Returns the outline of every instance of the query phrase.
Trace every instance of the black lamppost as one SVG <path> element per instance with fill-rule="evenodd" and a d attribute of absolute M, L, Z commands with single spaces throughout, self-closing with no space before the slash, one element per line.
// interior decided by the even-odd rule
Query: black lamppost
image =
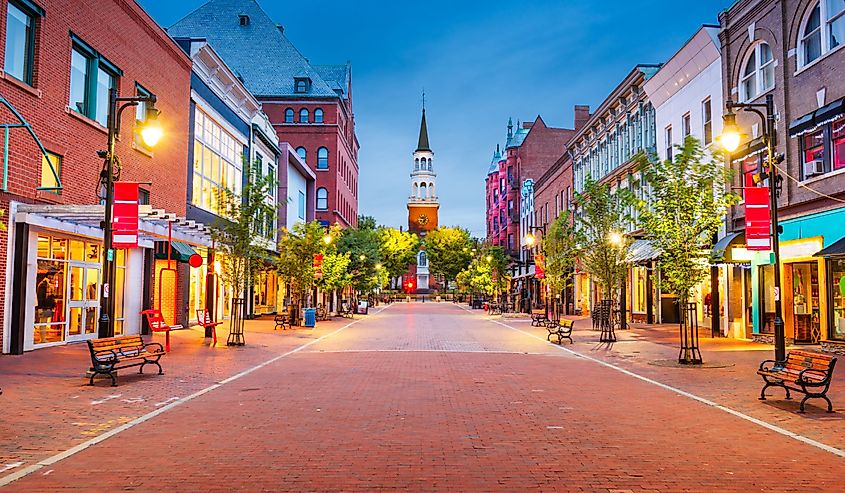
<path fill-rule="evenodd" d="M 119 159 L 115 153 L 115 143 L 120 131 L 119 126 L 122 113 L 127 107 L 134 107 L 141 103 L 145 104 L 145 121 L 140 133 L 146 146 L 153 147 L 162 136 L 162 129 L 156 124 L 159 111 L 155 107 L 156 99 L 154 95 L 142 96 L 118 97 L 116 88 L 109 89 L 109 107 L 107 123 L 108 135 L 108 147 L 106 151 L 98 151 L 98 156 L 105 160 L 100 180 L 105 192 L 105 215 L 102 227 L 104 234 L 104 245 L 102 255 L 102 281 L 100 296 L 100 314 L 98 326 L 98 338 L 114 337 L 114 294 L 110 288 L 114 278 L 114 259 L 112 231 L 113 227 L 114 181 L 119 180 L 120 170 Z"/>
<path fill-rule="evenodd" d="M 528 232 L 524 238 L 524 242 L 528 247 L 529 253 L 533 248 L 537 242 L 536 236 L 532 233 L 535 231 L 540 231 L 542 234 L 542 238 L 546 239 L 545 238 L 546 234 L 546 225 L 544 224 L 539 226 L 528 225 Z M 526 268 L 532 263 L 536 264 L 533 259 L 534 255 L 530 252 L 529 257 L 526 262 Z M 548 317 L 548 303 L 546 303 L 546 313 Z M 535 281 L 538 285 L 540 284 L 535 277 Z M 540 292 L 542 293 L 542 288 L 540 288 Z"/>
<path fill-rule="evenodd" d="M 776 131 L 773 95 L 768 93 L 764 103 L 736 103 L 729 99 L 726 103 L 727 113 L 723 116 L 724 125 L 721 141 L 727 151 L 732 152 L 738 147 L 742 136 L 736 124 L 736 116 L 733 110 L 740 109 L 757 114 L 761 119 L 764 125 L 763 141 L 766 146 L 767 155 L 765 175 L 768 179 L 771 221 L 772 248 L 774 256 L 774 277 L 775 311 L 774 329 L 775 359 L 779 361 L 785 360 L 785 333 L 782 313 L 779 240 L 780 229 L 778 222 L 778 198 L 781 179 L 778 174 L 777 164 L 783 160 L 783 156 L 775 156 L 776 146 Z"/>

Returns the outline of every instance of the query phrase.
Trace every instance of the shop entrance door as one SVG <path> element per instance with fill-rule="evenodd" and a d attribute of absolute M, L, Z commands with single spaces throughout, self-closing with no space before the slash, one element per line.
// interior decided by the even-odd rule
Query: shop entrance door
<path fill-rule="evenodd" d="M 69 262 L 69 272 L 67 314 L 67 341 L 78 341 L 96 338 L 99 313 L 100 272 L 99 266 L 95 264 L 76 262 Z"/>

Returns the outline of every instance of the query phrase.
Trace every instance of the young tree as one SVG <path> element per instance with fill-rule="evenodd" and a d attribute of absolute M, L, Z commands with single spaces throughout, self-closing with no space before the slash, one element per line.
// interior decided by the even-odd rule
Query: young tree
<path fill-rule="evenodd" d="M 569 212 L 565 211 L 552 222 L 542 242 L 542 247 L 545 257 L 545 282 L 549 287 L 555 301 L 562 291 L 567 288 L 574 273 L 575 261 L 579 252 L 576 231 Z M 559 314 L 559 307 L 554 311 Z"/>
<path fill-rule="evenodd" d="M 477 256 L 470 261 L 469 265 L 455 276 L 456 283 L 463 289 L 467 289 L 475 293 L 483 293 L 494 297 L 500 294 L 506 287 L 508 283 L 507 271 L 508 259 L 502 247 L 484 247 L 479 251 Z"/>
<path fill-rule="evenodd" d="M 661 252 L 660 267 L 664 276 L 662 282 L 666 289 L 676 294 L 682 316 L 682 327 L 685 319 L 685 309 L 695 287 L 708 276 L 712 242 L 722 224 L 724 215 L 729 207 L 739 202 L 739 196 L 728 190 L 732 172 L 722 164 L 706 157 L 699 141 L 689 135 L 681 145 L 676 146 L 678 151 L 673 159 L 664 161 L 650 160 L 644 156 L 638 157 L 648 188 L 646 199 L 635 202 L 639 215 L 639 221 L 648 238 Z M 689 363 L 695 356 L 688 353 L 682 357 Z"/>
<path fill-rule="evenodd" d="M 588 177 L 585 181 L 583 193 L 576 193 L 576 201 L 581 210 L 576 222 L 578 245 L 585 268 L 594 279 L 598 281 L 605 299 L 616 299 L 616 291 L 623 281 L 627 272 L 627 259 L 631 239 L 623 234 L 627 220 L 626 207 L 628 203 L 628 197 L 619 191 L 611 192 L 609 184 L 601 184 Z"/>
<path fill-rule="evenodd" d="M 295 224 L 292 231 L 284 231 L 279 242 L 279 257 L 277 267 L 280 276 L 290 282 L 292 294 L 292 304 L 297 307 L 302 303 L 309 303 L 307 297 L 315 283 L 313 260 L 315 254 L 334 251 L 334 241 L 328 244 L 324 240 L 327 234 L 325 226 L 316 221 L 309 223 L 299 223 Z M 329 235 L 335 237 L 339 234 L 337 226 L 330 230 Z"/>
<path fill-rule="evenodd" d="M 380 248 L 380 233 L 373 218 L 360 215 L 357 228 L 348 228 L 343 231 L 338 240 L 337 247 L 339 252 L 348 254 L 350 259 L 349 270 L 354 289 L 361 292 L 369 292 L 380 286 L 376 266 L 382 263 Z"/>
<path fill-rule="evenodd" d="M 447 282 L 456 280 L 456 276 L 467 267 L 472 259 L 472 242 L 468 231 L 458 227 L 451 228 L 447 227 L 440 227 L 427 233 L 424 242 L 426 252 L 430 266 L 430 270 L 433 274 L 442 275 Z"/>
<path fill-rule="evenodd" d="M 348 253 L 339 253 L 333 248 L 327 248 L 322 263 L 322 277 L 316 281 L 316 285 L 322 289 L 325 293 L 333 293 L 338 290 L 340 290 L 351 284 L 352 278 L 349 272 L 350 256 Z"/>
<path fill-rule="evenodd" d="M 260 163 L 256 162 L 251 166 L 246 165 L 245 160 L 246 182 L 239 195 L 226 188 L 219 199 L 223 218 L 217 220 L 211 225 L 212 237 L 215 241 L 222 269 L 221 276 L 226 284 L 231 287 L 233 294 L 233 304 L 235 298 L 244 299 L 250 281 L 262 266 L 261 260 L 270 241 L 266 235 L 269 225 L 275 224 L 276 210 L 275 205 L 268 200 L 269 192 L 278 185 L 271 176 L 262 176 Z"/>
<path fill-rule="evenodd" d="M 416 261 L 416 256 L 419 249 L 419 237 L 411 232 L 406 232 L 393 228 L 388 228 L 384 227 L 379 229 L 379 236 L 380 244 L 379 248 L 383 266 L 389 278 L 395 278 L 401 276 L 408 270 L 408 266 Z"/>

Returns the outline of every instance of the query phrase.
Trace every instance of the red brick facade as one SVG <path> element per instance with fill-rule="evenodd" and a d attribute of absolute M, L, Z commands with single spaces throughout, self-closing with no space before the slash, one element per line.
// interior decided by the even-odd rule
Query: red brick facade
<path fill-rule="evenodd" d="M 95 204 L 99 174 L 103 163 L 95 152 L 107 147 L 106 128 L 68 108 L 72 33 L 122 71 L 116 83 L 120 95 L 135 95 L 136 82 L 157 96 L 165 136 L 151 154 L 134 147 L 134 108 L 125 111 L 121 122 L 122 132 L 116 151 L 122 162 L 121 180 L 153 183 L 141 187 L 149 190 L 151 205 L 181 215 L 185 213 L 186 172 L 189 121 L 190 61 L 153 20 L 132 0 L 105 0 L 97 2 L 74 2 L 58 0 L 37 0 L 46 15 L 36 19 L 32 86 L 25 84 L 4 73 L 0 79 L 0 92 L 31 125 L 46 149 L 62 157 L 61 177 L 63 188 L 59 194 L 34 190 L 40 185 L 42 157 L 37 147 L 24 129 L 12 130 L 7 192 L 0 192 L 0 208 L 6 213 L 3 221 L 9 229 L 9 201 L 66 204 Z M 9 250 L 7 230 L 0 233 L 0 285 L 6 287 L 0 309 L 0 320 L 4 320 L 9 291 L 7 287 L 7 254 Z M 4 57 L 7 1 L 0 3 L 0 57 Z M 15 121 L 14 116 L 4 107 L 1 111 L 3 124 Z"/>
<path fill-rule="evenodd" d="M 345 227 L 353 227 L 357 226 L 358 204 L 358 179 L 359 173 L 357 161 L 359 145 L 355 136 L 350 83 L 348 99 L 303 100 L 294 98 L 284 99 L 276 97 L 264 99 L 260 98 L 265 112 L 274 126 L 281 141 L 287 142 L 295 149 L 302 147 L 306 150 L 306 162 L 316 175 L 316 188 L 326 188 L 328 192 L 328 210 L 316 210 L 316 219 L 332 223 L 336 222 Z M 322 147 L 328 148 L 328 169 L 318 169 L 318 150 Z M 285 123 L 285 114 L 288 109 L 294 110 L 294 123 Z M 303 108 L 308 110 L 309 123 L 300 123 L 300 112 Z M 314 123 L 315 109 L 323 110 L 323 123 Z"/>

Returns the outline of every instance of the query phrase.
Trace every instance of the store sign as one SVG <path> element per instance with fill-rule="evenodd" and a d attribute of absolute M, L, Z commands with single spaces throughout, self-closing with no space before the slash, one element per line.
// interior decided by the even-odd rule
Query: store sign
<path fill-rule="evenodd" d="M 114 203 L 112 211 L 112 243 L 114 248 L 138 248 L 139 214 L 139 188 L 138 183 L 128 182 L 114 182 Z"/>
<path fill-rule="evenodd" d="M 324 257 L 323 254 L 314 254 L 313 261 L 314 278 L 319 280 L 323 277 L 322 266 L 323 261 Z"/>
<path fill-rule="evenodd" d="M 772 249 L 771 230 L 771 221 L 769 197 L 769 189 L 766 187 L 749 187 L 745 189 L 745 209 L 746 249 L 754 251 L 765 251 Z"/>
<path fill-rule="evenodd" d="M 535 278 L 540 279 L 545 279 L 545 259 L 544 254 L 539 253 L 535 255 Z"/>

